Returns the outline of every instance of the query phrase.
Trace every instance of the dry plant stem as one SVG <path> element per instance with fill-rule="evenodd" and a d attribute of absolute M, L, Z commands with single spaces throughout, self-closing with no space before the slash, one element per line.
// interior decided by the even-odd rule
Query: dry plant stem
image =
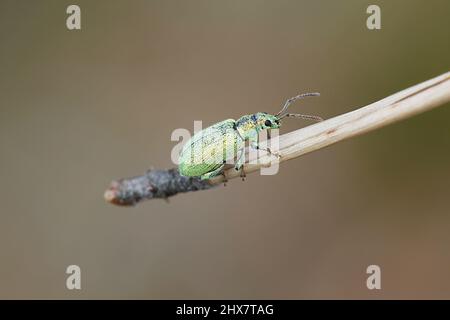
<path fill-rule="evenodd" d="M 262 152 L 257 153 L 247 151 L 247 158 L 249 163 L 245 165 L 245 172 L 250 173 L 278 162 L 286 161 L 325 147 L 348 138 L 385 126 L 392 123 L 432 109 L 450 102 L 450 71 L 439 76 L 399 92 L 372 104 L 307 127 L 279 136 L 279 148 L 277 152 L 281 158 Z M 191 191 L 208 189 L 223 182 L 222 176 L 206 181 L 202 181 L 196 178 L 186 178 L 179 175 L 177 169 L 151 171 L 142 176 L 114 181 L 105 193 L 105 199 L 110 202 L 122 205 L 132 205 L 144 199 L 159 198 L 167 198 L 178 193 Z M 231 168 L 225 171 L 227 179 L 238 177 L 240 173 Z M 261 148 L 266 148 L 265 142 L 261 142 Z"/>

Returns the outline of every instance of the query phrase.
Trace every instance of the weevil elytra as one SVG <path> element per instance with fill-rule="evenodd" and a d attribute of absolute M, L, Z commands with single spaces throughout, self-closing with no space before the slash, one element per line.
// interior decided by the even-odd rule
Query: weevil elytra
<path fill-rule="evenodd" d="M 237 171 L 241 170 L 241 177 L 245 177 L 244 166 L 244 159 L 243 155 L 245 148 L 245 141 L 249 141 L 250 146 L 255 149 L 260 149 L 258 141 L 258 135 L 260 131 L 264 130 L 280 128 L 282 118 L 292 117 L 317 121 L 323 121 L 321 117 L 309 115 L 297 114 L 292 114 L 287 112 L 288 107 L 296 100 L 306 97 L 315 96 L 319 96 L 319 93 L 305 93 L 291 98 L 286 101 L 283 107 L 278 113 L 274 115 L 263 112 L 243 116 L 237 120 L 229 119 L 222 121 L 202 130 L 194 135 L 183 147 L 179 157 L 179 171 L 182 176 L 199 177 L 203 180 L 212 178 L 219 175 L 224 175 L 224 168 L 227 160 L 230 159 L 230 154 L 237 158 L 234 166 Z M 263 149 L 268 152 L 277 155 L 269 149 Z"/>

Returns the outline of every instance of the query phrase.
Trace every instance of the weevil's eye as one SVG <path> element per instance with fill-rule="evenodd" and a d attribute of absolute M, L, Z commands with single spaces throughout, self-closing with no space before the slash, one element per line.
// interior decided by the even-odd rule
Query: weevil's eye
<path fill-rule="evenodd" d="M 278 126 L 279 124 L 279 120 L 275 120 L 275 122 Z"/>
<path fill-rule="evenodd" d="M 270 120 L 266 120 L 264 124 L 266 125 L 264 126 L 271 127 L 272 126 L 272 122 Z"/>

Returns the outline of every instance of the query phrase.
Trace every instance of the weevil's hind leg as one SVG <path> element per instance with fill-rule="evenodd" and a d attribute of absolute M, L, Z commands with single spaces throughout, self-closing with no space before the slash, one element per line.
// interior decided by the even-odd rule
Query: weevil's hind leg
<path fill-rule="evenodd" d="M 281 159 L 281 155 L 277 152 L 272 151 L 270 148 L 261 148 L 258 150 L 262 150 L 268 152 L 269 154 L 274 156 L 278 158 L 279 159 Z"/>
<path fill-rule="evenodd" d="M 203 180 L 211 179 L 217 176 L 222 174 L 224 166 L 223 164 L 222 166 L 221 166 L 214 170 L 204 174 L 200 177 L 202 181 Z"/>
<path fill-rule="evenodd" d="M 227 182 L 228 182 L 228 178 L 226 176 L 224 171 L 222 171 L 221 175 L 223 176 L 224 180 L 223 181 L 225 187 Z"/>
<path fill-rule="evenodd" d="M 216 169 L 201 176 L 201 180 L 207 180 L 215 177 L 221 175 L 224 177 L 224 185 L 226 185 L 227 180 L 228 182 L 227 178 L 224 173 L 224 169 L 225 165 L 222 165 Z"/>
<path fill-rule="evenodd" d="M 252 142 L 250 145 L 253 149 L 260 150 L 267 152 L 271 155 L 273 155 L 277 157 L 279 160 L 281 157 L 281 155 L 277 152 L 272 151 L 270 148 L 261 148 L 257 142 Z"/>
<path fill-rule="evenodd" d="M 245 181 L 246 175 L 244 168 L 244 164 L 242 163 L 237 163 L 235 166 L 235 170 L 238 171 L 240 171 L 240 176 L 242 179 L 242 181 Z"/>

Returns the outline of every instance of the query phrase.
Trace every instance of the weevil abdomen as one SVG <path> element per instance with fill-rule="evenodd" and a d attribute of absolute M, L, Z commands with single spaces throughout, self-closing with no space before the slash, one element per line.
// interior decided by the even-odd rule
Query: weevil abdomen
<path fill-rule="evenodd" d="M 184 146 L 180 154 L 179 161 L 179 170 L 181 175 L 186 176 L 205 176 L 205 178 L 212 178 L 208 174 L 214 172 L 220 173 L 219 168 L 223 168 L 226 160 L 233 158 L 244 145 L 244 141 L 240 138 L 239 134 L 236 130 L 236 122 L 232 118 L 213 125 L 195 134 Z"/>

